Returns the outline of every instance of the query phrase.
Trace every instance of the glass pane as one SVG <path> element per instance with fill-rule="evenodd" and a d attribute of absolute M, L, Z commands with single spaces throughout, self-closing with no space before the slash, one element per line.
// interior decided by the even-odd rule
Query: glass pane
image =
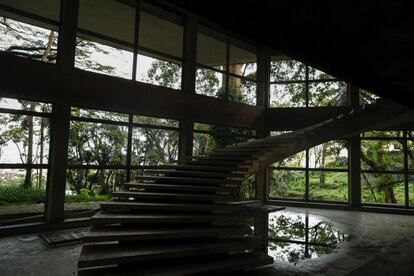
<path fill-rule="evenodd" d="M 240 196 L 242 200 L 250 200 L 255 199 L 255 194 L 256 182 L 255 175 L 252 175 L 250 176 L 242 182 L 242 184 L 240 188 Z"/>
<path fill-rule="evenodd" d="M 198 33 L 197 40 L 197 63 L 217 68 L 222 70 L 226 70 L 227 58 L 227 46 L 226 42 L 211 37 L 202 33 Z"/>
<path fill-rule="evenodd" d="M 305 80 L 306 76 L 306 67 L 303 63 L 293 60 L 271 60 L 270 79 L 272 81 L 286 81 Z"/>
<path fill-rule="evenodd" d="M 208 124 L 198 123 L 194 123 L 194 130 L 210 131 L 212 126 L 214 125 Z"/>
<path fill-rule="evenodd" d="M 125 50 L 86 40 L 81 38 L 77 38 L 77 43 L 75 55 L 75 67 L 80 69 L 112 76 L 124 78 L 128 79 L 132 79 L 133 53 Z"/>
<path fill-rule="evenodd" d="M 362 203 L 383 203 L 400 205 L 404 205 L 405 201 L 404 190 L 404 179 L 403 175 L 399 174 L 379 174 L 361 173 L 361 183 Z"/>
<path fill-rule="evenodd" d="M 164 118 L 150 117 L 138 115 L 134 115 L 133 118 L 133 122 L 139 124 L 144 124 L 158 126 L 177 127 L 178 129 L 179 125 L 179 122 L 175 120 L 167 119 Z"/>
<path fill-rule="evenodd" d="M 176 163 L 178 156 L 178 131 L 172 131 L 156 129 L 142 128 L 133 128 L 132 157 L 132 165 L 158 165 Z"/>
<path fill-rule="evenodd" d="M 0 163 L 38 164 L 48 164 L 49 142 L 49 134 L 50 124 L 48 118 L 37 117 L 13 114 L 8 114 L 0 113 Z"/>
<path fill-rule="evenodd" d="M 373 104 L 377 101 L 376 100 L 380 98 L 380 97 L 365 90 L 360 89 L 360 104 Z"/>
<path fill-rule="evenodd" d="M 72 116 L 88 118 L 109 120 L 121 122 L 128 122 L 129 118 L 127 114 L 118 113 L 100 110 L 88 109 L 83 109 L 75 107 L 71 107 L 71 114 Z"/>
<path fill-rule="evenodd" d="M 348 169 L 348 159 L 347 140 L 341 140 L 339 141 L 331 141 L 314 147 L 309 150 L 309 168 L 339 168 Z"/>
<path fill-rule="evenodd" d="M 35 111 L 35 112 L 50 113 L 52 110 L 52 105 L 47 103 L 36 102 L 30 101 L 22 100 L 7 98 L 0 98 L 0 108 L 12 109 L 16 110 Z"/>
<path fill-rule="evenodd" d="M 158 85 L 175 89 L 181 89 L 182 67 L 181 62 L 172 62 L 143 55 L 138 55 L 137 63 L 137 67 L 136 80 L 139 81 L 156 85 Z"/>
<path fill-rule="evenodd" d="M 306 166 L 306 151 L 301 151 L 303 152 L 298 153 L 287 158 L 281 161 L 275 163 L 273 166 L 278 167 L 286 167 L 301 168 L 305 168 Z"/>
<path fill-rule="evenodd" d="M 228 145 L 234 145 L 254 140 L 255 132 L 254 130 L 244 129 L 225 126 L 213 125 L 211 128 L 211 135 L 214 141 L 217 148 L 223 148 Z"/>
<path fill-rule="evenodd" d="M 311 83 L 309 86 L 309 106 L 341 106 L 347 104 L 347 86 L 345 82 L 321 82 L 317 83 Z"/>
<path fill-rule="evenodd" d="M 71 169 L 67 171 L 65 198 L 65 210 L 75 210 L 82 206 L 81 209 L 90 209 L 99 207 L 99 202 L 110 200 L 110 196 L 113 191 L 118 190 L 121 185 L 125 182 L 125 170 L 105 169 Z M 92 202 L 87 205 L 72 204 L 76 202 Z"/>
<path fill-rule="evenodd" d="M 153 15 L 146 12 L 140 11 L 139 43 L 140 47 L 144 47 L 150 49 L 175 57 L 182 57 L 183 47 L 183 27 L 181 26 Z"/>
<path fill-rule="evenodd" d="M 270 170 L 269 189 L 269 198 L 282 198 L 305 199 L 305 171 L 283 170 Z"/>
<path fill-rule="evenodd" d="M 198 68 L 196 72 L 196 93 L 199 94 L 214 97 L 220 98 L 224 99 L 225 89 L 223 85 L 225 82 L 225 75 L 211 70 Z"/>
<path fill-rule="evenodd" d="M 257 57 L 255 53 L 251 51 L 242 48 L 231 44 L 230 46 L 229 59 L 229 72 L 234 74 L 255 80 L 256 79 L 257 63 Z"/>
<path fill-rule="evenodd" d="M 256 83 L 254 82 L 246 81 L 246 80 L 234 77 L 230 77 L 229 80 L 228 99 L 235 102 L 252 105 L 256 105 Z"/>
<path fill-rule="evenodd" d="M 309 171 L 309 184 L 310 188 L 309 193 L 309 198 L 315 200 L 341 201 L 348 201 L 348 172 L 338 172 L 316 171 Z"/>
<path fill-rule="evenodd" d="M 277 136 L 285 134 L 292 132 L 293 131 L 270 131 L 270 136 Z"/>
<path fill-rule="evenodd" d="M 135 8 L 129 6 L 118 1 L 112 0 L 80 0 L 79 7 L 78 27 L 90 31 L 128 43 L 133 44 L 134 40 L 135 16 Z M 111 43 L 107 45 L 115 47 L 121 47 L 114 42 L 103 42 L 85 35 L 80 35 L 87 39 L 92 39 L 104 44 Z"/>
<path fill-rule="evenodd" d="M 46 18 L 58 21 L 60 20 L 60 0 L 38 0 L 34 1 L 22 0 L 0 0 L 0 4 L 17 9 L 18 10 L 26 12 Z M 14 16 L 16 20 L 20 20 L 21 16 L 16 14 Z M 4 13 L 1 10 L 0 13 Z M 31 18 L 26 20 L 32 20 Z"/>
<path fill-rule="evenodd" d="M 364 138 L 369 138 L 373 137 L 378 138 L 385 138 L 383 137 L 392 138 L 403 138 L 403 132 L 401 131 L 368 131 L 370 132 L 365 132 L 361 134 L 361 137 Z"/>
<path fill-rule="evenodd" d="M 398 141 L 368 140 L 361 140 L 361 165 L 362 169 L 366 170 L 385 171 L 394 171 L 403 169 L 403 162 L 404 158 L 403 149 L 402 143 Z"/>
<path fill-rule="evenodd" d="M 68 158 L 68 164 L 75 165 L 87 164 L 90 165 L 126 165 L 126 159 L 128 127 L 124 126 L 120 126 L 85 122 L 75 121 L 71 121 L 69 135 Z"/>
<path fill-rule="evenodd" d="M 409 204 L 410 206 L 414 206 L 414 175 L 409 175 Z"/>
<path fill-rule="evenodd" d="M 215 146 L 215 144 L 212 136 L 206 133 L 194 133 L 193 136 L 193 155 L 195 156 L 208 153 L 214 150 Z"/>
<path fill-rule="evenodd" d="M 270 107 L 306 107 L 305 85 L 300 83 L 291 83 L 289 84 L 274 84 L 270 85 Z"/>
<path fill-rule="evenodd" d="M 29 170 L 21 169 L 0 169 L 0 215 L 13 214 L 13 215 L 24 214 L 32 215 L 37 214 L 41 214 L 44 212 L 45 196 L 47 177 L 47 169 L 33 169 Z"/>
<path fill-rule="evenodd" d="M 408 168 L 410 171 L 414 171 L 414 141 L 410 140 L 408 140 L 407 143 L 407 154 L 408 164 Z"/>
<path fill-rule="evenodd" d="M 9 54 L 26 58 L 47 62 L 56 63 L 57 55 L 57 49 L 58 33 L 55 31 L 20 22 L 0 16 L 0 51 L 3 51 Z"/>
<path fill-rule="evenodd" d="M 324 72 L 312 67 L 309 67 L 309 79 L 312 80 L 325 80 L 334 79 L 336 78 Z"/>

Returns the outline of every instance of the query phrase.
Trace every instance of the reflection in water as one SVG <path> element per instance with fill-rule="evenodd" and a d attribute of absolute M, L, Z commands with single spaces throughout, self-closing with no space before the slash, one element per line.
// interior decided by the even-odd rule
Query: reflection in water
<path fill-rule="evenodd" d="M 338 244 L 344 241 L 349 237 L 345 234 L 340 232 L 332 225 L 315 216 L 310 215 L 285 211 L 281 211 L 269 214 L 269 227 L 268 254 L 279 261 L 284 261 L 294 263 L 307 258 L 316 258 L 323 254 L 328 254 L 332 253 Z"/>

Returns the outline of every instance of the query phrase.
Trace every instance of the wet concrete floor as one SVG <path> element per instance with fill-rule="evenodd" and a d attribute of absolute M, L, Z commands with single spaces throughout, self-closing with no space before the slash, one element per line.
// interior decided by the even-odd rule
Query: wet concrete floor
<path fill-rule="evenodd" d="M 308 214 L 310 227 L 321 221 L 335 228 L 335 233 L 346 234 L 346 240 L 338 242 L 327 255 L 322 251 L 310 258 L 298 258 L 292 262 L 283 257 L 277 257 L 273 267 L 253 274 L 258 275 L 373 275 L 377 276 L 386 275 L 414 275 L 414 216 L 347 211 L 297 208 L 286 208 L 287 212 L 301 215 Z M 14 276 L 27 275 L 76 275 L 76 262 L 81 248 L 80 244 L 67 245 L 59 247 L 51 247 L 40 237 L 31 241 L 31 236 L 26 240 L 18 236 L 0 238 L 0 275 Z"/>

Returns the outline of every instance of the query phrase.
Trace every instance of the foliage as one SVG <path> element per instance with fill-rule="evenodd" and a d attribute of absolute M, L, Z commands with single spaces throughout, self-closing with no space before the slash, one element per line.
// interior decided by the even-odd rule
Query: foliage
<path fill-rule="evenodd" d="M 0 188 L 0 205 L 16 204 L 33 203 L 45 203 L 45 192 L 43 189 L 31 188 L 27 188 L 22 186 L 8 185 L 2 186 Z"/>
<path fill-rule="evenodd" d="M 66 203 L 77 202 L 83 202 L 102 201 L 106 201 L 110 199 L 110 196 L 104 195 L 93 195 L 90 190 L 86 189 L 80 189 L 80 190 L 79 194 L 73 195 L 66 195 L 65 197 L 65 201 Z"/>

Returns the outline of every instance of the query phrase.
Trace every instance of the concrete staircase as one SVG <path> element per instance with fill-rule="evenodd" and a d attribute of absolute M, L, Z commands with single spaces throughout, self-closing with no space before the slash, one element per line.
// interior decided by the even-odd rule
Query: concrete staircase
<path fill-rule="evenodd" d="M 355 109 L 337 117 L 303 129 L 286 134 L 228 147 L 203 156 L 191 157 L 181 164 L 160 166 L 156 169 L 147 170 L 133 182 L 124 184 L 121 190 L 114 192 L 112 201 L 101 204 L 101 211 L 91 218 L 93 225 L 85 239 L 83 248 L 78 261 L 79 273 L 83 275 L 112 275 L 120 273 L 124 275 L 185 275 L 203 273 L 222 273 L 253 270 L 272 265 L 273 259 L 266 254 L 251 225 L 252 219 L 264 210 L 248 208 L 243 204 L 239 204 L 241 182 L 248 176 L 276 162 L 303 150 L 331 140 L 358 134 L 366 130 L 377 129 L 414 119 L 413 114 L 404 108 L 388 104 L 376 104 Z"/>

